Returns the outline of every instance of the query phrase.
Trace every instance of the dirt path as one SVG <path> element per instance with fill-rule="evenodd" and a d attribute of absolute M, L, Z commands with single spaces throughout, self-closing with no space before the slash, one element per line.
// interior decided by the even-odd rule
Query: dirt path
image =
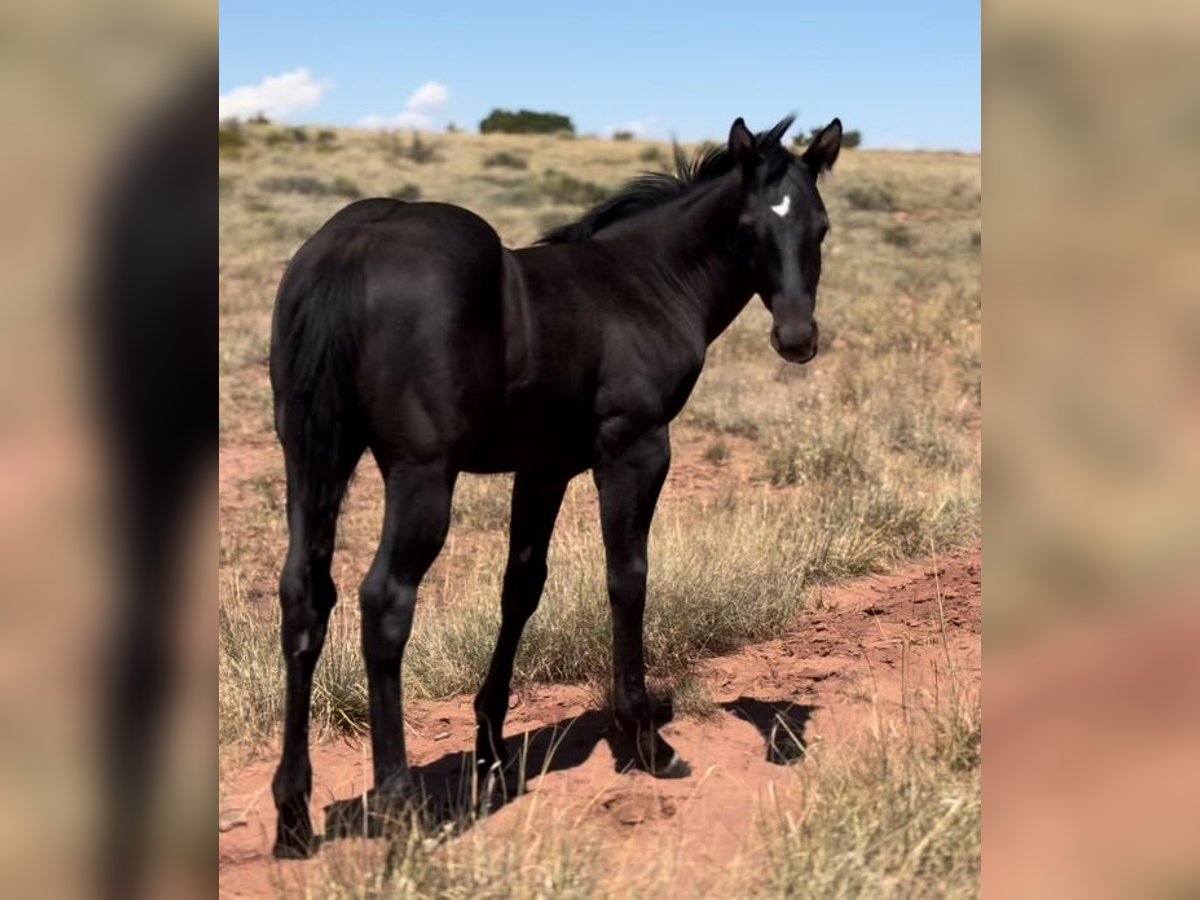
<path fill-rule="evenodd" d="M 617 880 L 667 860 L 678 869 L 669 874 L 678 896 L 695 896 L 719 884 L 732 856 L 754 852 L 757 815 L 771 792 L 786 793 L 797 781 L 783 758 L 802 755 L 777 726 L 782 720 L 807 746 L 819 741 L 835 752 L 872 728 L 936 704 L 951 678 L 969 691 L 979 690 L 981 655 L 980 550 L 975 548 L 935 561 L 917 561 L 888 574 L 825 589 L 815 610 L 784 637 L 706 662 L 701 670 L 718 708 L 704 720 L 682 718 L 666 726 L 663 732 L 693 767 L 693 775 L 677 781 L 658 781 L 640 772 L 622 773 L 593 693 L 576 686 L 537 687 L 518 692 L 506 730 L 512 748 L 529 741 L 528 769 L 545 773 L 529 779 L 529 792 L 497 811 L 468 835 L 501 834 L 534 816 L 553 815 L 558 827 L 578 828 L 617 848 L 622 869 L 610 873 Z M 253 760 L 222 787 L 223 827 L 240 822 L 219 835 L 219 875 L 223 896 L 256 897 L 278 894 L 282 886 L 302 885 L 315 863 L 276 864 L 269 855 L 274 819 L 269 787 L 273 758 Z M 445 702 L 408 704 L 409 756 L 431 792 L 454 791 L 461 782 L 463 753 L 473 746 L 474 725 L 469 696 Z M 321 828 L 321 811 L 334 801 L 352 799 L 369 785 L 369 752 L 363 740 L 319 744 L 313 751 L 315 824 Z"/>

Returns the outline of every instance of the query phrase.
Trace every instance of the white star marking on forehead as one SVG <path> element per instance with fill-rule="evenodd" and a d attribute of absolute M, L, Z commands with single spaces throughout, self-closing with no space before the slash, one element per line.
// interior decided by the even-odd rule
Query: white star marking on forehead
<path fill-rule="evenodd" d="M 786 217 L 790 208 L 790 195 L 785 194 L 779 204 L 770 207 L 771 211 L 781 218 Z"/>

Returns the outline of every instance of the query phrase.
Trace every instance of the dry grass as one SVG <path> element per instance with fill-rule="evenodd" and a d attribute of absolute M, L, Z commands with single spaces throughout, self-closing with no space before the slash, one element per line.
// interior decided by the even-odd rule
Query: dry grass
<path fill-rule="evenodd" d="M 973 763 L 957 755 L 947 755 L 925 741 L 897 741 L 892 735 L 876 738 L 852 756 L 829 761 L 814 753 L 795 771 L 803 786 L 799 803 L 772 805 L 764 816 L 763 830 L 770 861 L 763 895 L 792 898 L 925 897 L 977 897 L 980 892 L 981 770 L 976 756 Z M 978 744 L 978 731 L 962 732 L 963 721 L 952 717 L 939 730 L 958 733 L 959 745 Z"/>
<path fill-rule="evenodd" d="M 455 900 L 582 900 L 601 895 L 603 868 L 597 864 L 597 848 L 569 827 L 545 827 L 546 811 L 539 809 L 541 823 L 538 828 L 519 826 L 502 840 L 482 840 L 472 831 L 459 840 L 449 841 L 475 822 L 465 813 L 461 820 L 437 825 L 422 821 L 418 814 L 393 826 L 391 838 L 384 842 L 333 844 L 323 849 L 317 872 L 308 874 L 303 883 L 293 890 L 286 882 L 278 885 L 279 893 L 322 898 L 397 898 Z"/>

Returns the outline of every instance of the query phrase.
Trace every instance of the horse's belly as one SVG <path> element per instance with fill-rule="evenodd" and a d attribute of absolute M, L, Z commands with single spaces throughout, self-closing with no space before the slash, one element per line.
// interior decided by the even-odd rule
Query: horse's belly
<path fill-rule="evenodd" d="M 502 412 L 475 428 L 463 455 L 462 466 L 465 471 L 485 473 L 533 469 L 577 473 L 590 467 L 595 438 L 594 418 L 590 409 L 582 404 L 543 397 L 523 395 L 509 399 Z"/>

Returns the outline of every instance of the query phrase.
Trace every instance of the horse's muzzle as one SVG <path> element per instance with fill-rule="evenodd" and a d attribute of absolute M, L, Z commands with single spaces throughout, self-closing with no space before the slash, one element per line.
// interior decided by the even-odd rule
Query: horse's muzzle
<path fill-rule="evenodd" d="M 800 364 L 807 363 L 815 357 L 818 351 L 818 330 L 815 320 L 784 326 L 775 325 L 771 333 L 771 345 L 780 356 L 788 362 Z"/>

